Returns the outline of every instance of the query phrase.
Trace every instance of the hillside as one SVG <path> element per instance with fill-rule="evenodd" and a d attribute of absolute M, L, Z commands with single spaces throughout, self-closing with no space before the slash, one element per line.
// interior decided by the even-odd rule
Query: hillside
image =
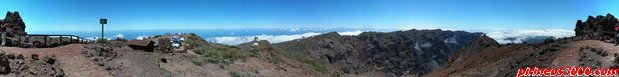
<path fill-rule="evenodd" d="M 479 76 L 506 77 L 515 76 L 518 69 L 526 67 L 557 68 L 569 66 L 590 66 L 596 68 L 616 68 L 619 64 L 617 64 L 619 51 L 619 47 L 614 46 L 612 38 L 615 33 L 612 31 L 612 27 L 617 23 L 617 19 L 609 13 L 607 16 L 601 16 L 593 17 L 591 16 L 584 22 L 578 19 L 575 30 L 577 36 L 557 39 L 548 39 L 540 44 L 522 44 L 500 45 L 495 45 L 495 41 L 486 37 L 477 38 L 475 42 L 470 43 L 468 46 L 463 48 L 451 57 L 445 65 L 440 70 L 436 70 L 424 76 L 433 77 L 442 76 L 440 77 L 451 76 Z"/>
<path fill-rule="evenodd" d="M 292 56 L 292 58 L 299 58 L 314 61 L 325 66 L 317 69 L 318 70 L 325 70 L 330 73 L 338 75 L 364 75 L 401 76 L 405 75 L 416 76 L 422 75 L 432 70 L 440 68 L 447 60 L 447 58 L 459 49 L 470 42 L 474 38 L 482 34 L 480 33 L 470 33 L 462 31 L 425 30 L 416 30 L 389 32 L 391 33 L 365 32 L 356 36 L 343 36 L 333 32 L 297 40 L 274 44 L 275 48 L 282 52 Z"/>

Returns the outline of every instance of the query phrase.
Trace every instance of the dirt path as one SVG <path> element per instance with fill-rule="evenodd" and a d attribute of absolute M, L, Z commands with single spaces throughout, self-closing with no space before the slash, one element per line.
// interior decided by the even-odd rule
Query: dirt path
<path fill-rule="evenodd" d="M 7 47 L 0 47 L 0 51 L 4 52 L 9 53 L 23 54 L 26 57 L 30 58 L 30 55 L 34 53 L 34 54 L 38 54 L 41 56 L 48 56 L 53 55 L 58 59 L 59 63 L 61 63 L 63 70 L 68 77 L 113 77 L 105 69 L 96 65 L 93 61 L 86 57 L 81 54 L 84 47 L 84 44 L 69 44 L 71 45 L 60 46 L 62 47 L 48 48 L 29 48 Z"/>

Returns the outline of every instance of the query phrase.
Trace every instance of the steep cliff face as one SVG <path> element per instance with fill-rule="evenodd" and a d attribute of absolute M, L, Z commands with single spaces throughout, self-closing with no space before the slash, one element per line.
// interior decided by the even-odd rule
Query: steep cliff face
<path fill-rule="evenodd" d="M 574 30 L 576 34 L 576 36 L 597 36 L 598 38 L 601 37 L 604 39 L 611 39 L 608 37 L 614 37 L 615 32 L 613 28 L 615 27 L 613 26 L 619 25 L 618 22 L 618 21 L 614 16 L 609 13 L 605 16 L 599 15 L 595 17 L 589 15 L 586 21 L 577 20 L 576 26 Z"/>
<path fill-rule="evenodd" d="M 347 74 L 358 74 L 375 71 L 382 72 L 389 76 L 401 76 L 406 75 L 415 76 L 419 76 L 441 67 L 447 60 L 449 56 L 472 41 L 475 38 L 482 34 L 480 33 L 472 33 L 461 31 L 426 30 L 409 30 L 407 31 L 399 31 L 387 33 L 375 32 L 365 32 L 356 36 L 343 36 L 334 32 L 307 38 L 295 41 L 286 42 L 275 44 L 275 46 L 284 51 L 300 52 L 296 50 L 291 50 L 291 47 L 304 47 L 299 51 L 304 52 L 308 55 L 330 65 L 331 70 Z"/>

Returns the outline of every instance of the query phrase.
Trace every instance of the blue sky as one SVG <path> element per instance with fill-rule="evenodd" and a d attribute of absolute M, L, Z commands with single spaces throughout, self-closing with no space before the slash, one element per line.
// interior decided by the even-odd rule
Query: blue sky
<path fill-rule="evenodd" d="M 100 30 L 99 18 L 108 18 L 110 22 L 106 26 L 106 30 L 143 29 L 189 29 L 212 28 L 243 28 L 247 27 L 258 28 L 287 27 L 410 27 L 437 28 L 464 29 L 572 29 L 577 19 L 585 19 L 589 15 L 603 15 L 610 13 L 619 16 L 619 1 L 615 0 L 5 0 L 0 3 L 0 11 L 19 11 L 27 25 L 27 31 L 51 31 L 56 30 L 79 31 L 95 31 Z"/>

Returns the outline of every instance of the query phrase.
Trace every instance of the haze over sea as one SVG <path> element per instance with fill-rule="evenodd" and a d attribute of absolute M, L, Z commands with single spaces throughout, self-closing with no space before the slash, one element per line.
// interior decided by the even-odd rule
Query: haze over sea
<path fill-rule="evenodd" d="M 341 35 L 357 35 L 363 32 L 373 31 L 374 32 L 389 32 L 414 29 L 409 27 L 391 27 L 389 28 L 228 28 L 206 29 L 164 29 L 142 30 L 105 30 L 105 38 L 109 38 L 122 37 L 129 40 L 145 37 L 165 34 L 169 33 L 173 34 L 178 33 L 195 33 L 211 42 L 232 45 L 236 45 L 238 44 L 252 41 L 255 36 L 262 40 L 267 40 L 273 43 L 277 43 L 317 35 L 329 32 L 337 32 Z M 551 36 L 557 38 L 574 36 L 574 31 L 567 29 L 529 29 L 525 30 L 521 29 L 517 30 L 499 29 L 488 30 L 476 29 L 441 29 L 443 30 L 477 32 L 482 32 L 498 41 L 498 42 L 503 44 L 508 43 L 521 43 L 527 40 L 542 40 Z M 29 34 L 72 34 L 84 37 L 90 39 L 99 38 L 101 31 L 29 31 Z M 415 29 L 419 30 L 424 29 L 437 29 L 439 28 L 413 28 Z"/>

